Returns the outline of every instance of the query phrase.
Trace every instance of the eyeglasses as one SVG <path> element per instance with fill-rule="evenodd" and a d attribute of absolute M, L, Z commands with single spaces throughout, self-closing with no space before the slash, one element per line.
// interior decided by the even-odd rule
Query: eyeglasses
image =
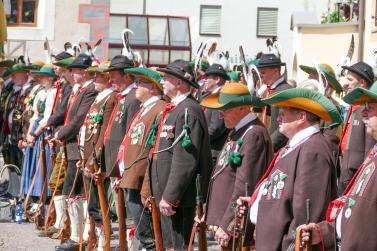
<path fill-rule="evenodd" d="M 377 107 L 373 106 L 370 105 L 372 104 L 376 104 L 377 102 L 366 102 L 365 105 L 365 111 L 367 112 L 377 109 Z"/>

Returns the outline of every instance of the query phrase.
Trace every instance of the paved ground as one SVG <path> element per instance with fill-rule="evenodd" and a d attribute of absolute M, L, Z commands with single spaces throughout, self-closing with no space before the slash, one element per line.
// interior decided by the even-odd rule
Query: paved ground
<path fill-rule="evenodd" d="M 35 228 L 34 224 L 27 223 L 19 224 L 6 222 L 2 221 L 0 224 L 0 251 L 10 251 L 8 250 L 17 251 L 52 251 L 56 245 L 59 245 L 59 241 L 48 238 L 38 237 L 37 234 L 38 232 Z M 118 227 L 114 226 L 115 233 L 112 237 L 112 242 L 111 246 L 113 251 L 119 250 L 118 245 L 118 236 L 116 231 Z M 209 244 L 208 250 L 211 251 L 220 250 L 220 248 L 213 243 L 209 241 L 208 246 Z M 198 250 L 196 247 L 194 250 Z"/>

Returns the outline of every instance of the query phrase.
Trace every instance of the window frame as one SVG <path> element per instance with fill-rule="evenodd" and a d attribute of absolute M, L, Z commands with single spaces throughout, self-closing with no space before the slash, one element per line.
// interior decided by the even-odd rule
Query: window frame
<path fill-rule="evenodd" d="M 258 38 L 263 38 L 277 36 L 278 34 L 278 19 L 277 17 L 276 26 L 276 34 L 272 35 L 273 34 L 264 35 L 260 35 L 259 32 L 259 22 L 260 24 L 259 11 L 262 10 L 273 10 L 277 12 L 278 15 L 279 8 L 273 7 L 257 7 L 257 16 L 256 14 L 257 19 L 256 36 Z"/>
<path fill-rule="evenodd" d="M 188 51 L 190 55 L 189 60 L 191 60 L 192 56 L 192 50 L 191 33 L 190 26 L 189 17 L 178 16 L 160 15 L 149 15 L 135 14 L 131 14 L 111 13 L 110 16 L 119 17 L 125 17 L 125 28 L 128 28 L 128 22 L 129 17 L 145 17 L 147 20 L 147 44 L 134 44 L 130 43 L 131 48 L 137 50 L 147 50 L 147 58 L 143 58 L 143 62 L 146 66 L 151 67 L 149 66 L 165 67 L 165 64 L 150 64 L 150 50 L 156 50 L 169 51 L 168 62 L 169 64 L 171 61 L 171 51 Z M 150 43 L 149 20 L 149 18 L 167 18 L 168 40 L 168 45 L 151 45 Z M 188 32 L 189 46 L 177 46 L 171 45 L 170 32 L 170 18 L 186 19 L 187 21 Z M 118 43 L 110 42 L 109 45 L 109 49 L 119 49 L 123 48 L 123 43 Z"/>
<path fill-rule="evenodd" d="M 199 34 L 205 36 L 221 37 L 221 21 L 220 23 L 220 27 L 218 33 L 210 33 L 202 32 L 202 9 L 205 8 L 219 9 L 220 11 L 220 22 L 221 20 L 221 16 L 222 6 L 220 5 L 200 5 L 200 10 L 199 17 L 200 15 L 199 24 Z"/>
<path fill-rule="evenodd" d="M 34 13 L 34 22 L 32 23 L 23 23 L 22 21 L 23 7 L 23 0 L 17 0 L 18 5 L 17 14 L 17 23 L 8 23 L 8 20 L 7 22 L 7 26 L 10 27 L 37 27 L 38 21 L 38 14 L 39 0 L 35 0 Z M 20 20 L 21 22 L 19 22 Z"/>

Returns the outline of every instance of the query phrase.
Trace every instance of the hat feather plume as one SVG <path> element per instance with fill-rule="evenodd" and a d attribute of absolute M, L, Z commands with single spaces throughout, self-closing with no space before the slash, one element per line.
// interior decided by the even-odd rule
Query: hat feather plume
<path fill-rule="evenodd" d="M 133 60 L 134 55 L 131 49 L 129 41 L 128 34 L 129 33 L 133 35 L 134 35 L 134 32 L 130 29 L 127 28 L 122 31 L 122 40 L 123 44 L 122 55 L 127 57 L 132 60 Z"/>
<path fill-rule="evenodd" d="M 354 53 L 355 42 L 354 41 L 354 35 L 352 34 L 351 40 L 348 51 L 347 55 L 342 57 L 341 58 L 339 62 L 336 66 L 334 71 L 337 79 L 339 80 L 342 75 L 344 74 L 344 68 L 343 70 L 342 66 L 350 66 L 351 64 L 352 57 Z"/>
<path fill-rule="evenodd" d="M 47 64 L 51 64 L 52 60 L 51 54 L 51 50 L 48 39 L 47 38 L 46 36 L 44 43 L 44 48 L 45 60 Z"/>

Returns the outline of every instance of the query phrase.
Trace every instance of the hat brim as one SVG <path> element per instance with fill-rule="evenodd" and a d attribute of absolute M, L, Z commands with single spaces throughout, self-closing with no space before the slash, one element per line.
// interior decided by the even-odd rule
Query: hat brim
<path fill-rule="evenodd" d="M 72 65 L 68 65 L 67 68 L 70 69 L 78 68 L 79 69 L 86 69 L 90 67 L 90 66 L 79 65 L 75 64 L 70 64 Z"/>
<path fill-rule="evenodd" d="M 290 107 L 295 108 L 309 112 L 314 114 L 326 121 L 339 124 L 342 123 L 342 118 L 337 109 L 335 105 L 328 99 L 323 95 L 317 92 L 308 89 L 300 88 L 292 88 L 277 93 L 272 95 L 268 98 L 262 100 L 264 103 L 278 107 Z"/>
<path fill-rule="evenodd" d="M 325 72 L 322 73 L 324 73 L 329 85 L 338 93 L 342 92 L 343 90 L 343 89 L 340 83 L 332 76 Z M 308 74 L 314 73 L 312 74 L 318 74 L 318 73 L 315 67 L 306 66 L 304 65 L 300 65 L 299 68 Z"/>
<path fill-rule="evenodd" d="M 179 74 L 174 71 L 171 70 L 166 68 L 157 68 L 157 71 L 169 74 L 174 76 L 184 81 L 193 87 L 197 89 L 199 88 L 199 84 L 193 81 L 191 81 L 185 78 Z"/>
<path fill-rule="evenodd" d="M 116 71 L 120 71 L 126 69 L 132 68 L 135 66 L 125 66 L 121 67 L 109 67 L 109 68 L 105 70 L 105 72 Z"/>
<path fill-rule="evenodd" d="M 45 72 L 35 71 L 31 71 L 30 73 L 34 75 L 49 77 L 54 78 L 59 78 L 59 76 L 55 74 Z"/>
<path fill-rule="evenodd" d="M 233 99 L 229 102 L 222 104 L 224 103 L 219 103 L 219 98 L 220 92 L 213 94 L 203 99 L 200 104 L 205 107 L 212 109 L 223 110 L 241 106 L 245 105 L 249 105 L 255 107 L 260 107 L 264 106 L 264 104 L 259 98 L 254 96 L 248 95 L 241 96 Z"/>
<path fill-rule="evenodd" d="M 208 71 L 203 74 L 207 77 L 208 76 L 219 76 L 224 79 L 226 80 L 230 80 L 230 78 L 228 74 L 221 73 L 216 71 Z"/>
<path fill-rule="evenodd" d="M 8 70 L 4 72 L 3 77 L 6 77 L 11 75 L 12 74 L 24 72 L 29 72 L 29 69 L 24 69 L 14 70 L 10 70 L 11 68 L 9 69 Z"/>
<path fill-rule="evenodd" d="M 363 78 L 366 82 L 367 81 L 369 85 L 372 85 L 373 83 L 373 79 L 370 79 L 367 74 L 363 73 L 365 72 L 360 71 L 357 69 L 350 66 L 342 66 L 342 68 L 352 72 Z"/>
<path fill-rule="evenodd" d="M 160 83 L 155 79 L 151 77 L 139 74 L 131 74 L 134 76 L 139 79 L 148 81 L 149 82 L 156 84 L 159 89 L 162 90 L 163 90 L 163 88 L 161 84 L 162 83 Z"/>
<path fill-rule="evenodd" d="M 362 105 L 366 103 L 367 102 L 376 102 L 377 100 L 377 94 L 367 89 L 360 87 L 358 87 L 356 88 L 343 97 L 343 99 L 346 103 L 356 105 Z"/>
<path fill-rule="evenodd" d="M 258 68 L 262 68 L 273 67 L 277 67 L 286 66 L 286 63 L 284 62 L 280 62 L 282 63 L 270 64 L 260 64 L 255 66 Z"/>

